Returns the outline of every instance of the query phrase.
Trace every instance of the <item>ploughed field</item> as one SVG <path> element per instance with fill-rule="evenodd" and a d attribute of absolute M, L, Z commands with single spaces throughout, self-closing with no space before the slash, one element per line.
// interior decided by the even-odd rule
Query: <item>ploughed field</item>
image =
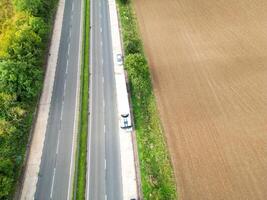
<path fill-rule="evenodd" d="M 133 0 L 140 30 L 148 57 L 153 81 L 153 85 L 175 172 L 180 200 L 267 200 L 267 194 L 267 0 L 138 0 Z"/>

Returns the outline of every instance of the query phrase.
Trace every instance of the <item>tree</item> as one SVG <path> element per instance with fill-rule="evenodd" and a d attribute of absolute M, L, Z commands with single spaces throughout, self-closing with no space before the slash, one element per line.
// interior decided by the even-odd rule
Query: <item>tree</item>
<path fill-rule="evenodd" d="M 4 199 L 9 199 L 8 197 L 10 196 L 10 192 L 12 189 L 12 185 L 14 181 L 14 179 L 9 176 L 3 175 L 0 174 L 0 199 L 6 200 Z"/>
<path fill-rule="evenodd" d="M 4 61 L 0 62 L 0 91 L 5 92 L 9 94 L 16 94 L 18 100 L 30 100 L 37 95 L 39 90 L 40 90 L 41 86 L 42 73 L 40 69 L 29 64 L 25 62 L 19 62 L 13 61 L 7 60 L 9 61 Z"/>
<path fill-rule="evenodd" d="M 32 64 L 39 65 L 41 64 L 41 58 L 44 41 L 46 41 L 48 30 L 48 28 L 44 21 L 40 18 L 27 16 L 27 13 L 20 13 L 15 15 L 12 19 L 8 21 L 8 25 L 7 29 L 0 36 L 1 45 L 0 46 L 0 59 L 12 59 L 22 61 L 26 61 Z"/>
<path fill-rule="evenodd" d="M 54 4 L 58 1 L 56 0 L 12 0 L 14 5 L 15 5 L 16 10 L 21 12 L 22 11 L 26 11 L 30 13 L 30 14 L 34 16 L 41 17 L 46 20 L 48 20 L 52 10 L 53 10 Z"/>
<path fill-rule="evenodd" d="M 0 3 L 0 35 L 2 31 L 2 30 L 5 25 L 5 21 L 11 17 L 13 13 L 13 9 L 11 0 L 1 0 Z"/>
<path fill-rule="evenodd" d="M 137 53 L 138 54 L 131 54 L 126 57 L 125 61 L 125 65 L 127 69 L 128 74 L 130 78 L 130 80 L 132 87 L 135 91 L 139 98 L 142 98 L 142 96 L 147 95 L 150 93 L 151 93 L 151 88 L 150 77 L 146 60 L 145 59 L 142 55 Z"/>

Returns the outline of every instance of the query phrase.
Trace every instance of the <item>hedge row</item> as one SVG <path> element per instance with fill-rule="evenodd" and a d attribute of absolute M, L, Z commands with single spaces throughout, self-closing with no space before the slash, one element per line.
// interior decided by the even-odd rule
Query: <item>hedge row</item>
<path fill-rule="evenodd" d="M 177 198 L 176 187 L 173 171 L 170 160 L 158 113 L 152 86 L 148 64 L 144 55 L 142 43 L 139 36 L 137 28 L 136 20 L 129 0 L 118 0 L 119 11 L 122 28 L 124 46 L 125 56 L 125 65 L 130 82 L 132 101 L 137 139 L 140 164 L 142 186 L 143 196 L 145 200 L 174 200 Z"/>

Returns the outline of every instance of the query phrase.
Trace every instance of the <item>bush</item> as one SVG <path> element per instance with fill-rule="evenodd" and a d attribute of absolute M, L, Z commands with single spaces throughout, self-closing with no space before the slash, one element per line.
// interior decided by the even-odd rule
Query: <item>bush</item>
<path fill-rule="evenodd" d="M 130 40 L 125 41 L 124 45 L 125 47 L 125 53 L 126 55 L 130 54 L 141 53 L 142 51 L 142 45 L 139 39 L 137 38 L 133 38 Z"/>
<path fill-rule="evenodd" d="M 128 0 L 120 0 L 120 2 L 124 4 L 128 3 Z"/>
<path fill-rule="evenodd" d="M 144 99 L 147 95 L 151 94 L 151 88 L 150 77 L 148 68 L 147 63 L 145 59 L 142 55 L 143 54 L 128 54 L 130 55 L 126 56 L 125 62 L 125 66 L 127 70 L 130 80 L 131 85 L 135 86 L 133 88 L 135 93 L 139 99 Z"/>

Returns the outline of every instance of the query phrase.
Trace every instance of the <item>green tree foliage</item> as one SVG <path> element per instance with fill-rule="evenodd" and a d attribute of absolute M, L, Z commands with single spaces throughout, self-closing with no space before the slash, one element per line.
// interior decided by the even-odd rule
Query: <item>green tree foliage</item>
<path fill-rule="evenodd" d="M 137 38 L 133 38 L 130 40 L 125 41 L 124 45 L 125 47 L 125 53 L 126 55 L 130 54 L 141 53 L 142 51 L 142 45 L 139 39 Z"/>
<path fill-rule="evenodd" d="M 15 7 L 17 11 L 26 11 L 30 13 L 30 14 L 34 16 L 41 17 L 46 20 L 50 18 L 51 16 L 51 12 L 52 12 L 56 2 L 58 1 L 56 0 L 12 0 Z"/>
<path fill-rule="evenodd" d="M 150 94 L 151 92 L 151 87 L 150 76 L 146 60 L 142 54 L 136 53 L 138 54 L 130 54 L 127 56 L 126 57 L 125 62 L 125 66 L 129 75 L 131 84 L 135 86 L 133 89 L 135 90 L 135 92 L 140 99 Z"/>
<path fill-rule="evenodd" d="M 11 0 L 1 0 L 0 3 L 0 35 L 2 31 L 2 29 L 3 29 L 5 25 L 5 21 L 11 17 L 13 13 L 13 9 L 12 5 Z"/>
<path fill-rule="evenodd" d="M 43 72 L 42 68 L 43 62 L 43 57 L 47 42 L 49 32 L 50 20 L 54 5 L 57 0 L 0 0 L 0 200 L 12 199 L 12 195 L 15 189 L 16 182 L 20 172 L 21 165 L 23 160 L 26 147 L 28 134 L 31 123 L 33 108 L 35 105 L 36 97 L 40 91 L 42 83 Z"/>
<path fill-rule="evenodd" d="M 18 100 L 28 100 L 36 96 L 38 93 L 41 87 L 42 72 L 41 72 L 40 68 L 35 67 L 25 62 L 7 61 L 4 61 L 0 62 L 0 90 L 9 94 L 16 94 Z"/>
<path fill-rule="evenodd" d="M 0 59 L 4 58 L 22 61 L 26 61 L 32 64 L 40 64 L 40 58 L 42 54 L 43 46 L 45 40 L 46 42 L 47 31 L 48 33 L 48 27 L 45 23 L 41 18 L 33 17 L 28 16 L 27 13 L 19 13 L 14 16 L 9 22 L 9 27 L 8 25 L 7 30 L 0 35 L 1 46 L 0 47 Z"/>

